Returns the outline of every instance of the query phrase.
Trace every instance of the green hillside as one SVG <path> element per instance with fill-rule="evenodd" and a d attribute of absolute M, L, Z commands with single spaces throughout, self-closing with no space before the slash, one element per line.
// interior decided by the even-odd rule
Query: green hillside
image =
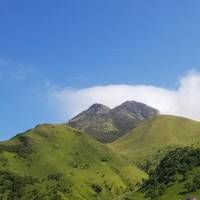
<path fill-rule="evenodd" d="M 151 200 L 149 199 L 162 200 L 176 200 L 180 199 L 184 200 L 186 196 L 193 197 L 200 199 L 200 148 L 188 147 L 178 148 L 168 152 L 161 161 L 159 165 L 157 166 L 155 170 L 151 171 L 149 179 L 145 180 L 141 187 L 139 191 L 134 192 L 130 192 L 121 196 L 122 197 L 117 199 L 137 199 L 141 200 L 146 199 Z"/>
<path fill-rule="evenodd" d="M 200 122 L 195 121 L 180 117 L 160 115 L 146 122 L 142 125 L 123 137 L 113 143 L 108 145 L 111 148 L 116 152 L 128 159 L 133 161 L 140 165 L 146 161 L 144 160 L 149 161 L 156 162 L 156 160 L 160 160 L 165 154 L 168 151 L 176 147 L 185 146 L 193 144 L 200 140 Z"/>
<path fill-rule="evenodd" d="M 0 199 L 5 200 L 52 200 L 57 200 L 61 199 L 72 200 L 87 200 L 99 199 L 106 200 L 115 198 L 134 184 L 141 181 L 141 179 L 146 177 L 146 174 L 113 153 L 109 149 L 85 134 L 66 125 L 54 125 L 47 124 L 40 125 L 35 128 L 17 136 L 6 142 L 0 143 Z"/>
<path fill-rule="evenodd" d="M 66 200 L 137 200 L 173 200 L 184 199 L 187 193 L 200 199 L 200 142 L 200 123 L 195 121 L 179 117 L 161 115 L 150 120 L 115 142 L 107 145 L 101 143 L 95 140 L 91 137 L 65 124 L 56 125 L 46 124 L 40 125 L 17 136 L 8 141 L 0 143 L 0 199 L 5 200 L 57 200 L 61 199 Z M 149 176 L 144 172 L 132 164 L 135 163 L 141 168 L 149 174 Z"/>
<path fill-rule="evenodd" d="M 118 197 L 117 200 L 123 200 L 127 199 L 132 200 L 155 200 L 176 200 L 180 199 L 184 200 L 187 195 L 197 197 L 195 198 L 200 199 L 200 150 L 200 122 L 195 121 L 180 117 L 170 116 L 164 116 L 160 115 L 146 122 L 142 125 L 115 142 L 108 145 L 113 150 L 127 159 L 135 163 L 149 174 L 149 178 L 141 185 L 139 191 L 130 191 L 125 194 Z"/>

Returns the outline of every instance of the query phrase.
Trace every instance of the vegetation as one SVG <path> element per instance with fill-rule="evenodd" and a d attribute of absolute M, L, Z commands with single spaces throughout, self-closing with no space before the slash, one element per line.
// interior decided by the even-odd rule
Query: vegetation
<path fill-rule="evenodd" d="M 134 130 L 117 141 L 108 145 L 113 150 L 132 162 L 149 174 L 149 179 L 144 181 L 139 191 L 128 192 L 125 194 L 119 197 L 119 199 L 137 199 L 141 200 L 146 199 L 170 200 L 185 199 L 186 194 L 194 195 L 198 200 L 200 196 L 199 180 L 200 168 L 199 164 L 200 160 L 199 154 L 200 128 L 200 123 L 198 122 L 180 117 L 170 116 L 164 116 L 160 115 L 146 122 L 141 126 Z"/>
<path fill-rule="evenodd" d="M 4 199 L 11 200 L 15 199 L 18 200 L 39 200 L 37 199 L 44 200 L 57 200 L 62 199 L 60 194 L 63 193 L 63 194 L 70 193 L 71 191 L 71 185 L 66 183 L 63 179 L 62 181 L 62 176 L 60 175 L 50 175 L 46 178 L 41 180 L 27 176 L 23 177 L 16 174 L 12 172 L 4 171 L 0 171 L 0 199 Z"/>
<path fill-rule="evenodd" d="M 146 193 L 148 195 L 153 199 L 156 197 L 160 196 L 164 193 L 166 188 L 174 183 L 178 181 L 183 182 L 187 180 L 188 178 L 189 173 L 194 169 L 192 168 L 200 167 L 200 149 L 194 149 L 190 147 L 186 147 L 184 148 L 179 148 L 169 152 L 161 161 L 157 168 L 155 170 L 150 173 L 149 179 L 145 181 L 142 188 Z M 194 177 L 192 182 L 188 182 L 185 184 L 186 192 L 195 192 L 199 187 L 200 179 L 198 179 L 199 175 Z"/>
<path fill-rule="evenodd" d="M 5 200 L 23 200 L 27 199 L 34 200 L 109 200 L 171 200 L 184 199 L 187 193 L 200 199 L 200 123 L 190 120 L 178 117 L 166 116 L 159 116 L 148 121 L 138 128 L 112 144 L 106 145 L 102 144 L 85 134 L 64 124 L 56 125 L 47 124 L 39 125 L 32 129 L 20 134 L 8 141 L 0 143 L 0 199 Z M 134 162 L 138 167 L 133 164 Z"/>
<path fill-rule="evenodd" d="M 142 125 L 123 137 L 113 143 L 108 145 L 111 149 L 116 152 L 137 164 L 139 166 L 145 167 L 146 161 L 150 161 L 155 167 L 167 152 L 172 149 L 179 147 L 189 146 L 195 143 L 200 140 L 200 124 L 199 122 L 180 117 L 160 115 L 146 122 Z"/>
<path fill-rule="evenodd" d="M 0 199 L 5 200 L 17 200 L 22 199 L 39 200 L 57 200 L 61 199 L 76 200 L 90 199 L 91 200 L 99 198 L 105 200 L 114 198 L 123 193 L 128 186 L 130 182 L 135 184 L 145 178 L 146 174 L 120 157 L 115 155 L 112 151 L 100 143 L 83 133 L 64 124 L 58 125 L 44 124 L 17 136 L 8 141 L 0 143 Z"/>

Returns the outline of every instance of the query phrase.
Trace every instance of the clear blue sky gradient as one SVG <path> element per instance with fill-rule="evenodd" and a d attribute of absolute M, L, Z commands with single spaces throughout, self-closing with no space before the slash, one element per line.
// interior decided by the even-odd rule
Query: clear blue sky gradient
<path fill-rule="evenodd" d="M 176 87 L 178 77 L 191 69 L 200 69 L 200 1 L 196 0 L 191 1 L 185 0 L 169 0 L 165 1 L 157 0 L 83 0 L 36 0 L 32 1 L 22 0 L 0 0 L 0 109 L 0 140 L 6 139 L 21 131 L 32 127 L 38 123 L 59 121 L 55 115 L 44 106 L 45 102 L 38 96 L 49 84 L 60 87 L 69 87 L 82 88 L 96 85 L 117 84 L 149 84 L 169 88 Z"/>

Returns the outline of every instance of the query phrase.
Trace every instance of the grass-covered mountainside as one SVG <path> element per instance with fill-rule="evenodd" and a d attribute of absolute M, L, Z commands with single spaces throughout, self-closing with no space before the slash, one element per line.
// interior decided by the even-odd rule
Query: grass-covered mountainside
<path fill-rule="evenodd" d="M 174 195 L 176 194 L 180 195 L 184 195 L 188 193 L 198 193 L 194 195 L 199 195 L 200 193 L 198 190 L 200 189 L 200 148 L 186 147 L 184 148 L 178 148 L 167 153 L 155 170 L 152 171 L 148 180 L 145 181 L 142 188 L 143 191 L 152 198 L 155 198 L 161 196 L 169 191 L 169 189 L 179 186 L 179 190 L 176 191 Z"/>
<path fill-rule="evenodd" d="M 200 200 L 200 122 L 195 121 L 180 117 L 171 116 L 157 115 L 147 121 L 144 120 L 142 124 L 111 144 L 103 144 L 86 134 L 65 124 L 56 125 L 48 124 L 39 125 L 34 128 L 16 136 L 8 141 L 0 143 L 0 199 L 5 200 L 170 200 L 184 200 L 187 195 L 194 196 Z M 96 105 L 92 109 L 98 109 L 94 113 L 101 116 L 98 123 L 100 128 L 102 125 L 102 113 L 111 112 L 109 108 Z M 117 107 L 117 114 L 122 109 Z M 119 115 L 123 116 L 123 112 Z"/>
<path fill-rule="evenodd" d="M 45 124 L 40 125 L 17 136 L 8 141 L 0 143 L 0 199 L 5 200 L 57 200 L 61 199 L 66 200 L 92 200 L 98 199 L 107 200 L 115 198 L 133 186 L 136 182 L 140 182 L 142 178 L 146 178 L 146 174 L 123 159 L 116 155 L 106 147 L 89 136 L 66 125 L 55 125 Z"/>
<path fill-rule="evenodd" d="M 146 122 L 139 127 L 115 142 L 109 145 L 113 150 L 134 163 L 149 174 L 149 178 L 143 182 L 139 191 L 135 192 L 133 191 L 119 197 L 120 200 L 128 199 L 147 200 L 153 199 L 160 200 L 172 200 L 185 199 L 186 195 L 193 196 L 200 200 L 200 147 L 200 122 L 187 119 L 181 117 L 169 116 L 156 116 L 156 117 Z"/>
<path fill-rule="evenodd" d="M 178 200 L 180 199 L 185 200 L 186 197 L 196 197 L 196 199 L 200 199 L 200 149 L 193 146 L 189 147 L 177 148 L 168 152 L 160 162 L 158 166 L 153 170 L 149 173 L 149 179 L 145 180 L 137 192 L 128 192 L 117 199 L 127 199 L 132 200 L 137 199 L 142 200 L 146 199 L 147 200 Z"/>
<path fill-rule="evenodd" d="M 131 160 L 137 163 L 142 163 L 146 159 L 153 160 L 160 159 L 165 153 L 165 152 L 177 147 L 182 147 L 193 144 L 200 140 L 200 122 L 194 121 L 189 119 L 173 116 L 159 115 L 144 123 L 144 124 L 127 134 L 123 137 L 108 146 L 116 152 L 130 160 Z"/>
<path fill-rule="evenodd" d="M 91 106 L 88 110 L 84 111 L 69 121 L 68 124 L 73 127 L 83 131 L 94 137 L 96 139 L 104 143 L 109 143 L 114 141 L 122 136 L 131 130 L 135 128 L 145 121 L 151 118 L 156 115 L 157 115 L 158 111 L 157 110 L 146 105 L 138 102 L 132 101 L 128 101 L 112 109 L 108 108 L 108 107 L 101 104 L 95 104 Z"/>

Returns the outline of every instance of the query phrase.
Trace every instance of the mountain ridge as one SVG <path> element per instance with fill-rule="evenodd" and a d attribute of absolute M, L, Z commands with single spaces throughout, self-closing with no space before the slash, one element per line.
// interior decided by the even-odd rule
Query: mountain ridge
<path fill-rule="evenodd" d="M 134 101 L 127 101 L 122 104 L 112 109 L 104 105 L 96 103 L 67 122 L 69 125 L 80 130 L 85 132 L 101 142 L 108 143 L 112 142 L 116 140 L 145 121 L 149 119 L 158 114 L 159 111 L 145 104 Z"/>
<path fill-rule="evenodd" d="M 200 141 L 200 122 L 186 118 L 169 115 L 158 115 L 143 123 L 142 125 L 131 131 L 127 134 L 111 144 L 108 144 L 114 151 L 126 157 L 126 156 L 130 159 L 135 162 L 139 162 L 144 159 L 158 152 L 168 148 L 181 147 L 189 145 L 195 144 L 196 141 Z"/>
<path fill-rule="evenodd" d="M 42 124 L 24 133 L 20 134 L 5 142 L 0 142 L 0 199 L 11 200 L 25 200 L 29 199 L 52 200 L 63 200 L 67 199 L 72 200 L 84 200 L 88 199 L 95 200 L 99 198 L 103 200 L 112 199 L 123 193 L 124 190 L 132 183 L 136 183 L 146 177 L 145 173 L 122 158 L 114 153 L 104 145 L 94 139 L 90 136 L 65 124 Z"/>
<path fill-rule="evenodd" d="M 184 198 L 186 192 L 200 199 L 200 183 L 199 179 L 200 165 L 200 122 L 181 117 L 165 115 L 156 115 L 111 144 L 103 144 L 87 134 L 65 124 L 41 124 L 32 129 L 28 130 L 24 133 L 19 134 L 7 141 L 0 143 L 0 199 L 11 200 L 33 200 L 37 199 L 44 200 L 95 200 L 99 199 L 104 200 L 109 200 L 114 199 L 123 200 L 127 199 L 134 200 L 166 200 L 170 199 L 174 200 Z M 96 103 L 90 111 L 101 115 L 110 109 Z"/>

